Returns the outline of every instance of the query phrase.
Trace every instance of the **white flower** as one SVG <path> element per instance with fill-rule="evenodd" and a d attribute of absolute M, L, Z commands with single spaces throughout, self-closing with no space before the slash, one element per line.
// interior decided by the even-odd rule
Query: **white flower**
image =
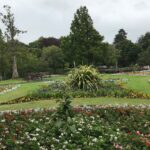
<path fill-rule="evenodd" d="M 120 130 L 121 129 L 117 129 L 118 133 Z"/>
<path fill-rule="evenodd" d="M 68 144 L 68 141 L 65 141 L 64 144 Z"/>
<path fill-rule="evenodd" d="M 38 128 L 36 128 L 37 133 L 39 131 L 41 130 Z"/>
<path fill-rule="evenodd" d="M 82 128 L 78 128 L 79 131 L 82 131 Z"/>
<path fill-rule="evenodd" d="M 94 144 L 90 142 L 89 145 L 90 146 L 92 146 Z"/>
<path fill-rule="evenodd" d="M 96 142 L 97 142 L 97 138 L 95 138 L 91 141 Z"/>
<path fill-rule="evenodd" d="M 34 138 L 33 136 L 32 141 L 36 141 L 37 140 L 35 136 Z"/>
<path fill-rule="evenodd" d="M 114 139 L 116 142 L 118 138 L 116 137 L 114 137 Z"/>
<path fill-rule="evenodd" d="M 5 122 L 5 119 L 4 119 L 2 120 L 1 121 L 1 122 Z"/>
<path fill-rule="evenodd" d="M 102 136 L 100 136 L 98 137 L 102 139 Z"/>

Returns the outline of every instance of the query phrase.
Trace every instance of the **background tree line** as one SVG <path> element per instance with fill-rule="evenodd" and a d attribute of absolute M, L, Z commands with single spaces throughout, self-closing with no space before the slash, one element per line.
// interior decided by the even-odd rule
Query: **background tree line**
<path fill-rule="evenodd" d="M 16 78 L 20 76 L 22 77 L 26 76 L 30 72 L 39 72 L 62 73 L 65 68 L 70 68 L 81 65 L 91 65 L 98 66 L 105 65 L 109 67 L 112 66 L 126 67 L 138 64 L 142 66 L 146 65 L 150 65 L 150 33 L 148 32 L 144 35 L 140 37 L 136 43 L 134 43 L 128 39 L 126 31 L 124 29 L 120 29 L 114 38 L 114 42 L 111 44 L 104 42 L 104 38 L 94 27 L 92 19 L 89 14 L 88 10 L 85 6 L 78 9 L 74 15 L 74 18 L 71 24 L 70 31 L 69 35 L 62 37 L 59 39 L 52 37 L 44 38 L 46 37 L 41 37 L 37 40 L 30 43 L 28 45 L 17 40 L 17 35 L 25 32 L 18 29 L 15 25 L 15 19 L 10 7 L 4 5 L 5 13 L 1 13 L 1 20 L 5 27 L 4 33 L 0 28 L 0 78 L 6 79 L 11 77 Z"/>

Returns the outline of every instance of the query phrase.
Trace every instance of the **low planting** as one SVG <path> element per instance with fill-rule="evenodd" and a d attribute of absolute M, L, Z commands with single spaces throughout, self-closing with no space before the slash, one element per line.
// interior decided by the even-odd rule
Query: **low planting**
<path fill-rule="evenodd" d="M 46 86 L 31 94 L 29 97 L 35 97 L 36 99 L 40 99 L 44 98 L 45 99 L 49 98 L 51 99 L 56 98 L 60 98 L 63 93 L 64 90 L 66 90 L 71 96 L 75 98 L 96 97 L 102 97 L 106 96 L 111 97 L 131 98 L 137 98 L 146 99 L 150 99 L 150 94 L 143 93 L 134 91 L 135 90 L 130 90 L 122 87 L 122 83 L 117 84 L 111 81 L 106 81 L 101 82 L 101 87 L 99 87 L 99 89 L 93 91 L 83 90 L 79 89 L 75 90 L 69 87 L 63 82 L 57 82 L 53 83 L 48 86 Z"/>
<path fill-rule="evenodd" d="M 20 84 L 15 84 L 17 85 L 13 84 L 8 84 L 10 85 L 4 85 L 2 86 L 1 84 L 0 89 L 0 95 L 13 91 L 20 87 Z"/>
<path fill-rule="evenodd" d="M 64 93 L 64 91 L 68 91 L 67 92 L 71 97 L 76 98 L 90 98 L 103 97 L 107 97 L 126 98 L 131 98 L 136 99 L 134 98 L 145 99 L 150 99 L 150 94 L 143 93 L 123 88 L 121 83 L 118 85 L 111 81 L 112 82 L 106 81 L 106 82 L 102 84 L 101 88 L 95 91 L 89 91 L 79 90 L 74 90 L 70 88 L 63 82 L 58 81 L 48 85 L 44 85 L 42 88 L 38 89 L 34 92 L 31 93 L 26 96 L 20 97 L 9 101 L 3 102 L 0 103 L 0 105 L 12 104 L 28 102 L 34 101 L 38 101 L 42 99 L 50 99 L 48 100 L 58 99 L 62 97 Z"/>
<path fill-rule="evenodd" d="M 150 146 L 150 124 L 149 120 L 150 112 L 150 108 L 145 106 L 129 107 L 130 106 L 125 107 L 101 106 L 97 106 L 93 107 L 89 106 L 83 107 L 78 107 L 74 108 L 70 107 L 70 100 L 63 100 L 60 106 L 57 110 L 45 109 L 29 110 L 17 112 L 7 112 L 1 113 L 0 118 L 0 149 L 21 149 L 25 150 L 28 149 L 32 150 L 55 149 L 112 149 L 129 149 L 136 150 L 138 149 L 149 150 Z"/>
<path fill-rule="evenodd" d="M 76 90 L 90 91 L 94 91 L 98 90 L 101 85 L 101 80 L 99 74 L 97 70 L 91 66 L 80 66 L 80 67 L 72 69 L 69 74 L 68 76 L 67 83 L 71 89 Z"/>

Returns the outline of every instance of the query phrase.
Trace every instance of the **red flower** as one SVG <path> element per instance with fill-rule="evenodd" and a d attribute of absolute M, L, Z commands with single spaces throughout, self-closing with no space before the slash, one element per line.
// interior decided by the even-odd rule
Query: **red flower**
<path fill-rule="evenodd" d="M 132 132 L 128 132 L 128 134 L 132 134 Z"/>
<path fill-rule="evenodd" d="M 147 144 L 146 145 L 149 147 L 150 147 L 150 141 L 145 143 Z"/>
<path fill-rule="evenodd" d="M 135 141 L 136 139 L 137 138 L 132 138 L 132 141 Z"/>

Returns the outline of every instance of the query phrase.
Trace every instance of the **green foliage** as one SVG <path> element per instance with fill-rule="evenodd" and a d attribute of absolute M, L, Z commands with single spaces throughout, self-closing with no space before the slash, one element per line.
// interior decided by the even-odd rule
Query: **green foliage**
<path fill-rule="evenodd" d="M 148 31 L 145 35 L 140 37 L 138 41 L 138 44 L 141 49 L 141 51 L 139 55 L 139 61 L 138 59 L 139 64 L 144 66 L 145 65 L 150 65 L 150 58 L 149 60 L 150 54 L 150 34 Z"/>
<path fill-rule="evenodd" d="M 116 45 L 121 42 L 127 39 L 127 34 L 125 30 L 124 29 L 120 29 L 117 35 L 115 36 L 114 43 Z"/>
<path fill-rule="evenodd" d="M 97 70 L 91 66 L 80 66 L 80 67 L 72 69 L 72 72 L 71 70 L 68 76 L 68 83 L 71 88 L 76 90 L 81 89 L 79 90 L 90 91 L 94 91 L 99 89 L 100 84 L 101 80 L 99 76 L 99 74 Z"/>
<path fill-rule="evenodd" d="M 11 55 L 13 63 L 12 64 L 12 78 L 18 78 L 19 76 L 18 72 L 17 63 L 16 52 L 17 54 L 16 48 L 16 44 L 15 37 L 20 34 L 23 33 L 27 32 L 25 31 L 19 30 L 15 25 L 15 20 L 14 15 L 11 11 L 11 7 L 7 5 L 4 5 L 4 8 L 6 12 L 5 14 L 1 13 L 0 14 L 1 20 L 4 25 L 6 29 L 5 30 L 5 35 L 7 39 L 8 43 L 10 52 L 9 52 L 12 56 Z"/>
<path fill-rule="evenodd" d="M 142 49 L 143 51 L 150 47 L 150 32 L 146 32 L 148 33 L 145 33 L 145 35 L 143 35 L 139 38 L 138 43 L 138 44 Z"/>
<path fill-rule="evenodd" d="M 139 61 L 138 59 L 139 63 L 139 64 L 144 66 L 145 65 L 150 65 L 150 58 L 149 60 L 150 56 L 150 46 L 148 49 L 144 51 L 139 54 Z"/>
<path fill-rule="evenodd" d="M 76 12 L 74 16 L 74 20 L 72 21 L 70 35 L 62 38 L 61 46 L 66 55 L 67 59 L 69 59 L 69 63 L 73 66 L 78 65 L 76 66 L 83 64 L 91 64 L 91 57 L 90 53 L 89 53 L 91 49 L 97 46 L 102 43 L 103 38 L 93 26 L 93 22 L 89 14 L 88 13 L 88 9 L 84 6 L 85 7 L 80 7 Z"/>
<path fill-rule="evenodd" d="M 88 106 L 82 107 L 77 107 L 73 109 L 74 115 L 71 121 L 69 120 L 69 125 L 66 129 L 66 124 L 62 126 L 61 122 L 54 121 L 52 118 L 57 110 L 46 109 L 42 110 L 29 110 L 16 112 L 10 112 L 1 114 L 0 117 L 1 123 L 0 121 L 1 130 L 0 128 L 1 149 L 20 149 L 25 150 L 29 149 L 33 150 L 46 149 L 96 149 L 102 150 L 105 149 L 109 149 L 113 150 L 121 148 L 119 149 L 140 150 L 148 150 L 150 146 L 149 125 L 150 127 L 149 118 L 150 112 L 150 108 L 142 105 L 137 107 L 123 106 L 125 107 L 117 106 L 116 107 L 110 106 L 100 106 L 92 107 Z M 70 129 L 68 128 L 70 125 Z"/>
<path fill-rule="evenodd" d="M 55 46 L 51 46 L 51 47 L 44 48 L 43 51 L 41 60 L 43 61 L 46 66 L 45 66 L 47 69 L 48 70 L 52 69 L 52 71 L 50 72 L 55 73 L 56 73 L 61 69 L 63 69 L 64 65 L 64 57 L 63 53 L 61 49 Z"/>
<path fill-rule="evenodd" d="M 135 44 L 131 41 L 127 39 L 127 34 L 124 29 L 120 29 L 118 33 L 115 37 L 114 42 L 115 47 L 120 51 L 119 64 L 121 66 L 128 66 L 133 65 L 137 63 L 138 56 L 140 52 L 140 47 L 136 44 Z"/>
<path fill-rule="evenodd" d="M 76 130 L 76 128 L 74 124 L 73 119 L 74 115 L 73 108 L 71 105 L 71 98 L 68 94 L 64 92 L 60 100 L 56 101 L 59 102 L 59 105 L 57 109 L 56 113 L 53 114 L 52 119 L 54 121 L 55 129 L 58 133 L 59 131 L 61 135 L 62 132 L 67 132 L 68 134 L 70 133 L 74 133 Z"/>
<path fill-rule="evenodd" d="M 55 46 L 60 47 L 60 40 L 56 38 L 52 37 L 44 38 L 46 37 L 40 37 L 39 39 L 30 43 L 29 42 L 29 47 L 32 48 L 43 49 L 45 47 Z"/>

